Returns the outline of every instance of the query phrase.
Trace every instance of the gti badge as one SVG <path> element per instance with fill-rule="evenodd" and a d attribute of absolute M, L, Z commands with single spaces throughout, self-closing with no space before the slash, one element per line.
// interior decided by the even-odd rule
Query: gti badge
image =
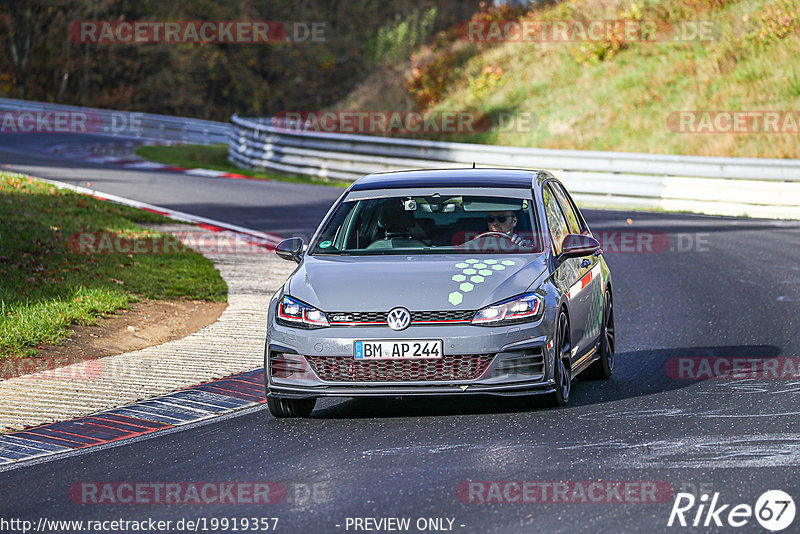
<path fill-rule="evenodd" d="M 387 320 L 388 326 L 392 329 L 397 331 L 405 329 L 409 326 L 411 319 L 410 313 L 406 308 L 398 307 L 393 309 L 388 313 Z"/>

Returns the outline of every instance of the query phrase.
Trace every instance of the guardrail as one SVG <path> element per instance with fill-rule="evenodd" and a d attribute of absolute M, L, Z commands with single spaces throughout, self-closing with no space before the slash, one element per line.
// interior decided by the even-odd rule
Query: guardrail
<path fill-rule="evenodd" d="M 82 133 L 139 139 L 146 141 L 160 141 L 205 144 L 228 142 L 232 126 L 228 123 L 164 115 L 101 109 L 4 98 L 0 98 L 0 113 L 12 112 L 10 117 L 3 116 L 0 128 L 3 133 L 19 132 L 24 133 Z"/>
<path fill-rule="evenodd" d="M 566 184 L 576 201 L 584 205 L 626 209 L 631 208 L 660 209 L 723 215 L 800 219 L 800 160 L 705 157 L 525 148 L 303 131 L 301 125 L 274 120 L 245 118 L 233 115 L 229 151 L 229 160 L 243 168 L 273 170 L 337 180 L 351 181 L 367 173 L 419 168 L 467 167 L 473 165 L 547 169 L 552 171 Z"/>

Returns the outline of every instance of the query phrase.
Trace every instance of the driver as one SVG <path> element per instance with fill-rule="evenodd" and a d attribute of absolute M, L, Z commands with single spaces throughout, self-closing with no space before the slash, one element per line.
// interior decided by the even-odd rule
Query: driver
<path fill-rule="evenodd" d="M 516 225 L 518 220 L 512 211 L 493 211 L 489 213 L 486 219 L 489 232 L 497 232 L 507 235 L 513 243 L 522 246 L 529 246 L 529 243 L 518 236 L 514 231 Z"/>

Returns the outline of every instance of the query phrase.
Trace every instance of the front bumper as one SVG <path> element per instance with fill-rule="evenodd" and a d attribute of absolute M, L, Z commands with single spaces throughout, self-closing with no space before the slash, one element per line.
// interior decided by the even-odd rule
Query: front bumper
<path fill-rule="evenodd" d="M 493 395 L 506 396 L 544 394 L 555 391 L 552 376 L 552 350 L 547 346 L 551 340 L 545 332 L 553 332 L 549 321 L 543 318 L 536 322 L 500 327 L 485 327 L 472 325 L 430 326 L 413 326 L 398 333 L 384 326 L 374 327 L 336 327 L 314 330 L 301 330 L 271 323 L 265 354 L 265 377 L 268 395 L 281 398 L 330 397 L 359 397 L 433 395 Z M 354 361 L 353 341 L 374 339 L 419 340 L 441 339 L 444 343 L 444 359 L 485 354 L 492 361 L 478 376 L 468 379 L 383 380 L 330 380 L 321 375 L 320 368 L 310 362 L 326 358 L 337 358 L 341 361 Z M 271 368 L 273 357 L 288 357 L 299 362 L 302 372 L 287 375 Z"/>
<path fill-rule="evenodd" d="M 269 396 L 284 398 L 333 397 L 368 397 L 445 395 L 458 396 L 471 395 L 524 396 L 536 394 L 547 394 L 555 391 L 554 382 L 551 378 L 545 381 L 511 384 L 503 386 L 490 386 L 475 384 L 460 386 L 454 384 L 450 385 L 428 385 L 402 384 L 395 386 L 377 386 L 360 383 L 345 387 L 331 386 L 324 386 L 310 387 L 269 385 Z"/>

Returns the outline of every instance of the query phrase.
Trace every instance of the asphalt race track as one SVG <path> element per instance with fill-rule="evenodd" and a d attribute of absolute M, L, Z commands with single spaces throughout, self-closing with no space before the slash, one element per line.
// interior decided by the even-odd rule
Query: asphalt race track
<path fill-rule="evenodd" d="M 243 180 L 234 188 L 230 187 L 231 180 L 196 176 L 166 171 L 143 171 L 132 169 L 119 169 L 112 171 L 101 165 L 66 159 L 50 151 L 52 147 L 69 143 L 98 143 L 105 139 L 99 136 L 60 134 L 44 135 L 0 134 L 0 165 L 3 170 L 14 170 L 82 186 L 90 182 L 92 188 L 100 191 L 210 218 L 226 221 L 237 220 L 243 226 L 254 229 L 269 228 L 271 232 L 281 235 L 299 235 L 314 230 L 326 211 L 344 189 L 324 186 L 311 186 L 301 187 L 287 182 L 269 182 L 269 188 L 254 180 Z"/>
<path fill-rule="evenodd" d="M 766 490 L 779 489 L 800 500 L 800 377 L 790 371 L 771 379 L 729 378 L 708 380 L 701 374 L 679 376 L 679 365 L 753 358 L 797 362 L 800 347 L 800 223 L 659 213 L 583 210 L 593 231 L 606 237 L 606 258 L 613 271 L 618 346 L 615 373 L 609 382 L 575 382 L 567 408 L 542 408 L 522 399 L 402 399 L 322 400 L 308 420 L 276 420 L 262 407 L 201 424 L 0 472 L 3 501 L 0 512 L 4 518 L 81 520 L 148 519 L 164 520 L 278 517 L 277 532 L 364 532 L 369 523 L 356 530 L 355 518 L 410 518 L 411 532 L 419 525 L 462 532 L 766 532 L 753 516 L 737 530 L 727 524 L 729 509 L 738 504 L 754 505 Z M 66 160 L 45 151 L 65 138 L 54 136 L 0 136 L 0 161 L 7 168 L 82 185 L 89 181 L 94 189 L 285 236 L 309 235 L 341 189 L 284 183 L 197 177 L 173 173 L 109 169 Z M 81 482 L 276 482 L 287 489 L 283 502 L 264 504 L 79 504 L 70 499 L 70 487 Z M 705 510 L 697 527 L 667 526 L 676 493 L 683 491 L 697 495 L 719 493 L 718 505 L 731 505 L 719 516 L 724 527 L 704 526 Z M 568 482 L 571 502 L 500 502 L 520 495 L 509 482 Z M 629 495 L 602 490 L 599 502 L 583 502 L 573 489 L 593 482 L 631 482 Z M 616 235 L 655 237 L 656 250 L 613 251 Z M 653 502 L 634 502 L 644 481 L 659 489 Z M 686 513 L 687 522 L 694 521 L 698 505 Z M 798 518 L 786 532 L 800 530 Z M 445 518 L 441 524 L 417 519 Z"/>

